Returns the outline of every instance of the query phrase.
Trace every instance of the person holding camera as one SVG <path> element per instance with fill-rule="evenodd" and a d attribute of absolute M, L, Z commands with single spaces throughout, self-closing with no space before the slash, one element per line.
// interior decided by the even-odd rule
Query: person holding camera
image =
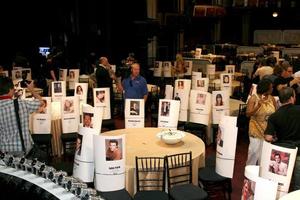
<path fill-rule="evenodd" d="M 34 91 L 33 83 L 27 84 L 27 88 L 32 94 L 36 99 L 32 101 L 18 99 L 13 101 L 13 96 L 15 91 L 13 83 L 11 79 L 7 77 L 0 77 L 0 134 L 0 151 L 9 153 L 17 156 L 21 156 L 26 155 L 30 151 L 33 146 L 33 141 L 29 129 L 29 119 L 30 113 L 37 111 L 42 104 L 42 97 Z M 20 129 L 17 122 L 20 121 Z M 23 139 L 22 143 L 21 135 Z M 19 112 L 16 111 L 19 109 Z M 21 132 L 18 130 L 21 129 Z"/>

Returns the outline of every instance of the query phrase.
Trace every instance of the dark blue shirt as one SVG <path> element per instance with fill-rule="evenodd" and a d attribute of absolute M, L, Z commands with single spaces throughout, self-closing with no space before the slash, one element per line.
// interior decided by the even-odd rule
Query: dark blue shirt
<path fill-rule="evenodd" d="M 144 77 L 140 76 L 138 76 L 134 79 L 131 79 L 131 76 L 123 80 L 122 84 L 124 88 L 125 94 L 125 99 L 142 99 L 145 97 L 143 96 L 148 94 L 147 83 Z"/>

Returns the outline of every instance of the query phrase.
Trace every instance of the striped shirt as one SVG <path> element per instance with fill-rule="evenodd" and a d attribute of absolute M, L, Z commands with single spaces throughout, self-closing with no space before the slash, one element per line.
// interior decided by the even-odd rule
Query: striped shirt
<path fill-rule="evenodd" d="M 18 153 L 22 153 L 22 147 L 21 140 L 19 134 L 18 126 L 16 116 L 15 114 L 14 101 L 10 99 L 0 100 L 0 150 L 3 152 Z M 20 120 L 25 147 L 27 153 L 32 147 L 33 141 L 30 134 L 29 127 L 29 117 L 30 113 L 35 112 L 39 108 L 40 104 L 39 100 L 30 101 L 24 100 L 18 100 L 19 106 L 19 112 Z"/>

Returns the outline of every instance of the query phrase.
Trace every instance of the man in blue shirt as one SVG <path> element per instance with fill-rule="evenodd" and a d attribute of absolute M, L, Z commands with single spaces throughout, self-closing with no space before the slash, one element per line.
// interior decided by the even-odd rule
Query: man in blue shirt
<path fill-rule="evenodd" d="M 145 103 L 146 102 L 148 94 L 147 83 L 144 77 L 140 76 L 140 65 L 137 63 L 135 63 L 131 65 L 131 75 L 127 78 L 123 80 L 122 84 L 124 92 L 124 95 L 125 99 L 144 99 Z"/>

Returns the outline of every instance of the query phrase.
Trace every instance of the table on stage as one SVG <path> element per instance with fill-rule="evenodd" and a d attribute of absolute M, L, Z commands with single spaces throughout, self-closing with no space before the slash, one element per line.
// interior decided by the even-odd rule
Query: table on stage
<path fill-rule="evenodd" d="M 193 179 L 193 184 L 198 185 L 198 168 L 204 167 L 205 163 L 205 144 L 201 139 L 194 135 L 186 132 L 186 135 L 180 143 L 169 145 L 158 139 L 155 135 L 164 129 L 158 128 L 132 128 L 130 129 L 121 129 L 102 133 L 102 135 L 113 136 L 125 134 L 126 142 L 126 175 L 125 186 L 129 193 L 133 196 L 135 189 L 135 156 L 141 156 L 146 157 L 151 156 L 162 157 L 168 155 L 187 152 L 192 151 L 192 160 L 193 168 L 192 170 L 193 174 L 192 181 Z"/>

